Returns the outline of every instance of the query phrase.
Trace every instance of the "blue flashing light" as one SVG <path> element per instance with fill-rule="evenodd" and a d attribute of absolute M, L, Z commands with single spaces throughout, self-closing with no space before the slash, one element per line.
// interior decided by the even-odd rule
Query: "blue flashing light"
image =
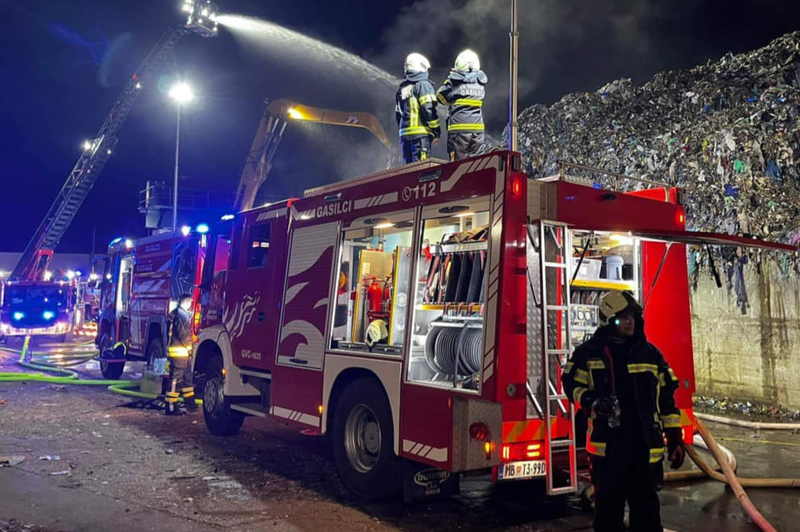
<path fill-rule="evenodd" d="M 209 227 L 206 223 L 201 223 L 196 227 L 196 231 L 201 234 L 205 234 L 209 232 Z"/>
<path fill-rule="evenodd" d="M 221 217 L 222 222 L 223 221 L 226 221 L 234 219 L 235 215 L 231 214 L 227 214 Z"/>
<path fill-rule="evenodd" d="M 53 311 L 45 310 L 42 314 L 43 319 L 48 320 L 50 320 L 54 318 L 55 317 L 55 313 Z"/>
<path fill-rule="evenodd" d="M 123 239 L 122 237 L 118 237 L 110 242 L 109 246 L 112 246 L 121 242 Z"/>
<path fill-rule="evenodd" d="M 19 321 L 23 319 L 25 316 L 24 312 L 23 312 L 18 311 L 14 312 L 12 316 L 15 321 Z"/>

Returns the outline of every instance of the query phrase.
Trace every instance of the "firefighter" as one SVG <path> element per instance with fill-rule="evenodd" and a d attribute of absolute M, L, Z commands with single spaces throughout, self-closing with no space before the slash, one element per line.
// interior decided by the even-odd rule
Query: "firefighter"
<path fill-rule="evenodd" d="M 165 394 L 166 410 L 167 415 L 183 415 L 179 403 L 179 397 L 183 398 L 186 411 L 193 414 L 198 408 L 194 397 L 193 376 L 190 361 L 192 346 L 192 298 L 188 295 L 181 295 L 177 308 L 170 315 L 170 338 L 168 350 L 170 384 Z"/>
<path fill-rule="evenodd" d="M 429 159 L 432 144 L 437 144 L 440 136 L 440 123 L 437 113 L 436 95 L 432 84 L 429 80 L 430 63 L 425 57 L 418 53 L 412 53 L 407 56 L 404 65 L 405 77 L 400 86 L 396 95 L 396 105 L 395 109 L 404 162 L 409 163 Z"/>
<path fill-rule="evenodd" d="M 600 326 L 591 339 L 578 347 L 565 367 L 562 379 L 567 396 L 586 414 L 588 421 L 587 442 L 594 493 L 595 513 L 594 532 L 622 532 L 626 529 L 623 523 L 625 503 L 629 506 L 630 530 L 638 532 L 663 532 L 657 493 L 663 479 L 664 436 L 667 440 L 667 453 L 673 469 L 680 468 L 685 458 L 680 415 L 672 396 L 680 383 L 658 349 L 647 341 L 644 331 L 643 310 L 630 291 L 611 291 L 601 299 L 599 310 Z"/>
<path fill-rule="evenodd" d="M 482 107 L 485 96 L 485 86 L 488 81 L 486 74 L 480 68 L 479 56 L 471 50 L 465 50 L 459 54 L 449 75 L 437 93 L 438 101 L 449 108 L 447 123 L 447 149 L 451 160 L 455 161 L 482 154 L 484 150 L 485 138 Z"/>

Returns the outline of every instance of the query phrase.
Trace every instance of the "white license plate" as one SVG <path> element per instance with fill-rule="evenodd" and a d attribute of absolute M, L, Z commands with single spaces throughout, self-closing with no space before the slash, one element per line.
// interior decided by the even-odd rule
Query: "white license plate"
<path fill-rule="evenodd" d="M 535 461 L 525 461 L 509 463 L 501 465 L 498 470 L 498 480 L 509 480 L 526 479 L 546 476 L 546 462 L 543 460 L 537 460 Z"/>

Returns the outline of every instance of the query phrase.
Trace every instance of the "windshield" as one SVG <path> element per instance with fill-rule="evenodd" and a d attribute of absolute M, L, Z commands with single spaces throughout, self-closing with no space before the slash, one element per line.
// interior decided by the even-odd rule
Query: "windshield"
<path fill-rule="evenodd" d="M 49 306 L 66 307 L 67 292 L 67 288 L 58 286 L 12 286 L 6 286 L 4 303 L 6 307 L 13 307 L 25 305 L 30 306 Z"/>

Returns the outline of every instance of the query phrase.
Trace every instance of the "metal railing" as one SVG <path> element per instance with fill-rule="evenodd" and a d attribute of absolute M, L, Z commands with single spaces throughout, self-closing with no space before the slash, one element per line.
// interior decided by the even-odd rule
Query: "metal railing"
<path fill-rule="evenodd" d="M 538 179 L 541 181 L 565 181 L 590 186 L 605 185 L 604 181 L 610 181 L 612 184 L 611 189 L 618 192 L 623 192 L 633 190 L 640 190 L 644 188 L 663 188 L 668 191 L 671 187 L 665 183 L 608 171 L 603 169 L 564 161 L 558 161 L 558 173 L 550 176 L 545 177 Z M 575 175 L 580 172 L 593 174 L 601 176 L 601 181 L 585 176 Z M 625 187 L 625 182 L 631 182 L 636 183 L 641 186 L 635 187 Z M 571 169 L 574 173 L 569 173 Z"/>

